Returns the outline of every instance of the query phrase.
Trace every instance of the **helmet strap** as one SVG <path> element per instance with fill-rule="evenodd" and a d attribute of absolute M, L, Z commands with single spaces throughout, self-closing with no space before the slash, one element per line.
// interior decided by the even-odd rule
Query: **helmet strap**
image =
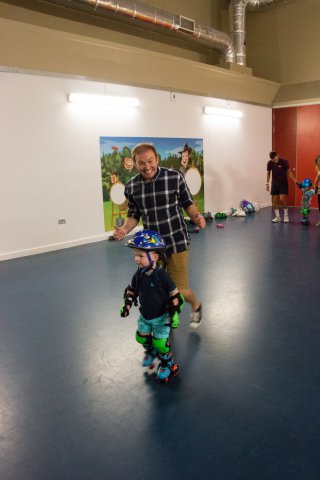
<path fill-rule="evenodd" d="M 149 268 L 152 268 L 154 262 L 152 260 L 150 254 L 150 252 L 146 250 L 146 254 L 149 262 Z"/>

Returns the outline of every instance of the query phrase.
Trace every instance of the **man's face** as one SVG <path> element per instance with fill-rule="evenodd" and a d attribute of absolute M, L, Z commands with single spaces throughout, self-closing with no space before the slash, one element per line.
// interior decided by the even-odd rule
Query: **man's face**
<path fill-rule="evenodd" d="M 135 156 L 135 164 L 138 171 L 146 181 L 151 181 L 156 174 L 158 166 L 158 160 L 153 150 L 149 149 L 140 154 Z"/>
<path fill-rule="evenodd" d="M 280 158 L 276 155 L 272 160 L 274 163 L 278 163 L 279 159 Z"/>

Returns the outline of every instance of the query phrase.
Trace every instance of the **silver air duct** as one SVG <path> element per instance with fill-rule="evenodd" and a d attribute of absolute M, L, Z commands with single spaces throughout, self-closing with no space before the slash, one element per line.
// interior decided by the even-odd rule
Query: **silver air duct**
<path fill-rule="evenodd" d="M 39 0 L 45 3 L 57 4 L 61 6 L 83 10 L 98 15 L 107 17 L 111 19 L 121 19 L 144 28 L 156 28 L 163 31 L 172 32 L 182 36 L 186 39 L 202 44 L 218 51 L 224 56 L 223 60 L 227 63 L 236 63 L 245 67 L 246 63 L 245 40 L 245 19 L 246 9 L 253 10 L 272 6 L 276 4 L 288 2 L 292 0 L 230 0 L 230 30 L 231 36 L 225 33 L 197 23 L 192 19 L 179 15 L 175 15 L 165 11 L 150 7 L 144 4 L 132 1 L 118 0 L 119 1 L 103 0 Z"/>
<path fill-rule="evenodd" d="M 235 60 L 237 64 L 245 66 L 246 65 L 245 36 L 246 31 L 245 28 L 245 20 L 246 10 L 252 11 L 273 6 L 282 3 L 287 3 L 292 0 L 230 0 L 229 8 L 230 30 L 231 37 L 235 48 Z"/>
<path fill-rule="evenodd" d="M 274 6 L 281 3 L 282 4 L 287 3 L 292 0 L 246 0 L 247 5 L 249 10 L 251 11 L 260 9 L 268 7 Z"/>
<path fill-rule="evenodd" d="M 134 25 L 145 27 L 153 27 L 179 34 L 192 41 L 203 44 L 213 49 L 217 50 L 224 55 L 224 62 L 233 63 L 235 59 L 233 42 L 228 34 L 197 23 L 193 20 L 180 15 L 175 15 L 165 11 L 150 7 L 144 4 L 136 2 L 120 0 L 116 1 L 104 0 L 45 0 L 45 3 L 49 3 L 56 4 L 71 8 L 73 7 L 113 19 L 118 16 L 124 18 L 130 19 Z"/>

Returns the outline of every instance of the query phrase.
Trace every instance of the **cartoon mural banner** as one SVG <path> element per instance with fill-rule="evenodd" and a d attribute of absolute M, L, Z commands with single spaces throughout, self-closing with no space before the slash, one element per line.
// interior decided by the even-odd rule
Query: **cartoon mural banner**
<path fill-rule="evenodd" d="M 115 223 L 119 226 L 123 224 L 126 217 L 127 207 L 126 199 L 124 193 L 124 186 L 131 178 L 137 174 L 132 157 L 131 151 L 136 144 L 146 142 L 154 145 L 159 155 L 159 166 L 174 169 L 181 172 L 185 177 L 187 183 L 200 212 L 204 212 L 204 181 L 203 158 L 203 140 L 191 138 L 169 138 L 147 137 L 106 137 L 104 136 L 100 138 L 100 152 L 103 198 L 105 231 L 113 230 Z"/>

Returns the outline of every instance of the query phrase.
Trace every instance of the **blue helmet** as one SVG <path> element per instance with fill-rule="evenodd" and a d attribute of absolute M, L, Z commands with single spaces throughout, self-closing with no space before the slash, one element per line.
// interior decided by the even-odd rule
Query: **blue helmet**
<path fill-rule="evenodd" d="M 305 188 L 313 186 L 312 185 L 312 181 L 309 179 L 308 178 L 304 179 L 301 183 L 301 188 Z"/>
<path fill-rule="evenodd" d="M 147 230 L 142 230 L 136 233 L 133 237 L 129 239 L 125 245 L 131 248 L 135 248 L 149 251 L 160 250 L 165 250 L 166 244 L 164 240 L 159 233 L 152 230 Z"/>
<path fill-rule="evenodd" d="M 241 201 L 240 206 L 246 213 L 251 213 L 255 212 L 255 209 L 252 203 L 246 200 L 242 200 L 244 201 Z"/>

